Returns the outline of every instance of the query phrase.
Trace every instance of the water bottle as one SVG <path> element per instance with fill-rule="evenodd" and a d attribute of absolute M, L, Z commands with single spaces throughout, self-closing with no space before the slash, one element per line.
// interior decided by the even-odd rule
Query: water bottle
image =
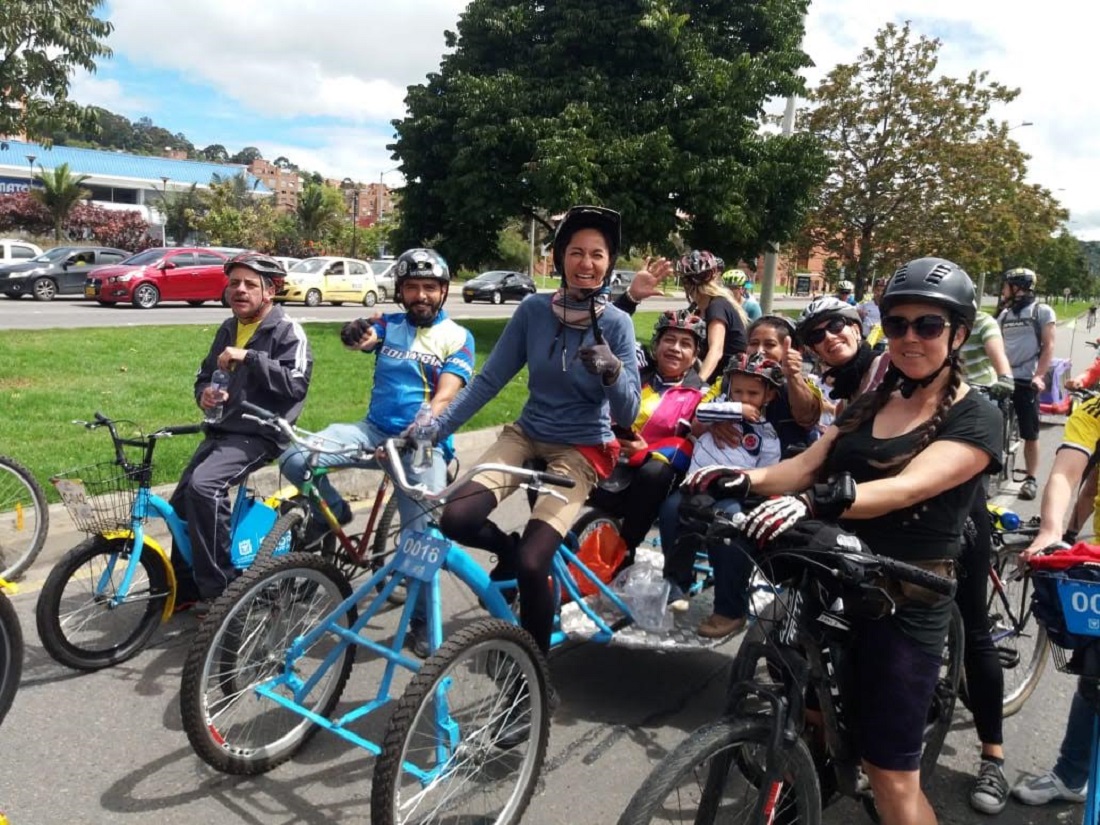
<path fill-rule="evenodd" d="M 218 369 L 213 373 L 209 387 L 216 392 L 222 395 L 226 394 L 230 380 L 230 374 L 224 370 Z M 224 414 L 225 398 L 221 398 L 217 404 L 207 410 L 205 419 L 206 423 L 216 423 L 220 422 Z"/>
<path fill-rule="evenodd" d="M 1013 511 L 1006 508 L 989 504 L 991 505 L 987 505 L 994 522 L 994 526 L 1001 530 L 1012 531 L 1019 529 L 1021 522 L 1019 515 Z"/>
<path fill-rule="evenodd" d="M 432 453 L 433 447 L 431 436 L 431 430 L 434 422 L 434 418 L 430 403 L 425 400 L 421 405 L 414 419 L 414 426 L 412 435 L 415 447 L 412 465 L 413 470 L 419 473 L 425 472 L 432 467 L 433 459 Z"/>

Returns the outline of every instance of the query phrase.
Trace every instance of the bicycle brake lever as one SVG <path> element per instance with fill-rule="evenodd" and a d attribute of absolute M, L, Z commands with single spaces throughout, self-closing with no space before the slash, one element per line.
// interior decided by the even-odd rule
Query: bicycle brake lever
<path fill-rule="evenodd" d="M 522 482 L 517 486 L 531 491 L 538 495 L 549 495 L 558 499 L 563 503 L 568 503 L 568 499 L 561 493 L 551 487 L 534 482 Z"/>

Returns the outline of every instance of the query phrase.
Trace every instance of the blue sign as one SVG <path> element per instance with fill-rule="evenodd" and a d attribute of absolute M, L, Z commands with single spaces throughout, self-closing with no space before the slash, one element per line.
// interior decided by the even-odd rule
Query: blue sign
<path fill-rule="evenodd" d="M 28 178 L 22 178 L 0 177 L 0 195 L 6 195 L 24 193 L 28 192 L 31 187 L 31 184 Z M 42 184 L 35 180 L 34 185 L 35 188 L 42 188 Z"/>
<path fill-rule="evenodd" d="M 404 532 L 401 545 L 396 552 L 395 569 L 406 576 L 429 583 L 441 567 L 449 551 L 449 542 L 420 532 L 408 530 Z"/>
<path fill-rule="evenodd" d="M 1058 592 L 1062 605 L 1067 629 L 1072 633 L 1089 636 L 1100 636 L 1100 583 L 1076 580 L 1058 580 Z"/>

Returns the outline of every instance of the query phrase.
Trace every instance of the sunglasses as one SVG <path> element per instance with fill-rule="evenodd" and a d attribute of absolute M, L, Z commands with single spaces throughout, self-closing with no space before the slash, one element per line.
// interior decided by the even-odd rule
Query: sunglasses
<path fill-rule="evenodd" d="M 847 320 L 841 317 L 834 317 L 823 326 L 807 332 L 803 337 L 807 346 L 815 346 L 824 341 L 826 334 L 839 335 L 848 324 Z"/>
<path fill-rule="evenodd" d="M 901 316 L 887 316 L 882 319 L 882 327 L 884 335 L 889 339 L 899 339 L 905 337 L 911 326 L 918 338 L 925 340 L 934 340 L 942 334 L 947 324 L 947 319 L 940 315 L 930 314 L 911 320 Z"/>

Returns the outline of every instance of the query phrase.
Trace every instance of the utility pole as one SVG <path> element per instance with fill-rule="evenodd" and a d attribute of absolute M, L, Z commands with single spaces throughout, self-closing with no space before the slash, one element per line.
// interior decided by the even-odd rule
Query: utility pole
<path fill-rule="evenodd" d="M 771 313 L 775 283 L 778 253 L 778 244 L 772 244 L 772 250 L 765 254 L 760 296 L 760 303 L 762 311 L 766 314 Z M 794 124 L 796 101 L 794 94 L 788 97 L 780 133 L 785 136 L 792 134 Z"/>

